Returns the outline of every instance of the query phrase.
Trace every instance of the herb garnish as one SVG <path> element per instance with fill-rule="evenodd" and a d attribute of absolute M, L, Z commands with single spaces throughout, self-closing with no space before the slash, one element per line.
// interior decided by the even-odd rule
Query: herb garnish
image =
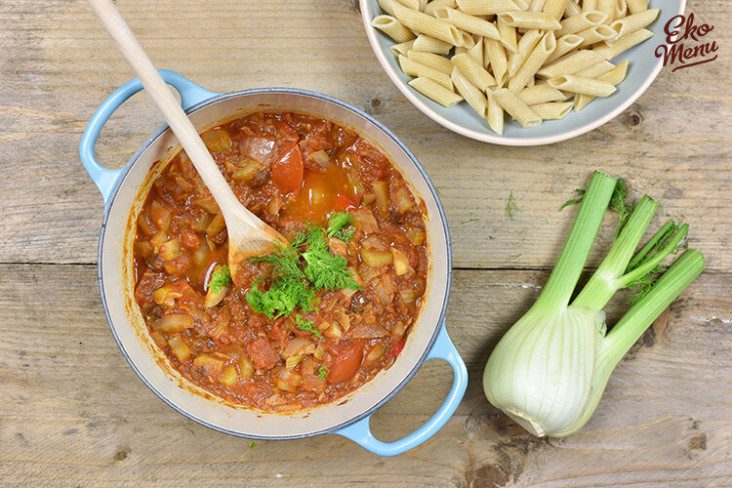
<path fill-rule="evenodd" d="M 322 338 L 320 331 L 313 325 L 315 322 L 304 319 L 301 315 L 297 314 L 295 318 L 296 327 L 301 330 L 312 333 L 316 337 L 319 339 Z"/>
<path fill-rule="evenodd" d="M 272 264 L 272 273 L 267 291 L 260 288 L 261 279 L 254 283 L 246 295 L 247 302 L 254 310 L 271 318 L 290 315 L 296 308 L 306 311 L 313 311 L 314 290 L 326 290 L 330 291 L 348 288 L 357 289 L 361 288 L 351 276 L 347 268 L 347 260 L 343 257 L 332 253 L 329 248 L 327 238 L 331 234 L 335 235 L 344 231 L 343 227 L 349 225 L 352 216 L 342 213 L 337 213 L 331 217 L 327 231 L 317 227 L 312 227 L 306 232 L 297 235 L 288 247 L 280 247 L 274 252 L 251 260 L 251 262 L 266 262 Z"/>
<path fill-rule="evenodd" d="M 325 379 L 328 373 L 327 368 L 326 370 L 325 366 L 321 365 L 318 370 L 318 375 L 321 379 Z"/>
<path fill-rule="evenodd" d="M 326 233 L 329 237 L 334 237 L 348 243 L 355 233 L 355 228 L 351 227 L 352 219 L 352 215 L 342 212 L 336 212 L 330 216 L 328 226 Z"/>
<path fill-rule="evenodd" d="M 211 276 L 209 283 L 209 289 L 214 293 L 218 293 L 222 287 L 230 285 L 232 282 L 230 271 L 228 265 L 221 265 L 217 266 Z"/>

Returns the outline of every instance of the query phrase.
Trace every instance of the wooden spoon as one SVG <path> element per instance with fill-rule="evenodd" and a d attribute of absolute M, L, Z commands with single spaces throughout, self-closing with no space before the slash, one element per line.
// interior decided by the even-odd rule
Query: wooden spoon
<path fill-rule="evenodd" d="M 172 92 L 160 75 L 111 0 L 86 0 L 113 39 L 121 52 L 135 72 L 146 90 L 158 107 L 194 165 L 221 210 L 226 223 L 228 238 L 228 263 L 232 277 L 236 277 L 239 267 L 246 259 L 269 252 L 278 244 L 287 246 L 287 241 L 283 236 L 252 213 L 239 202 L 221 173 L 208 150 Z"/>

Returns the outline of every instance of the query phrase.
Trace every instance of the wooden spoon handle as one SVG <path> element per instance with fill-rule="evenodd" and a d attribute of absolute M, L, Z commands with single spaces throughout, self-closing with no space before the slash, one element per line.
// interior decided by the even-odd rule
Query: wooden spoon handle
<path fill-rule="evenodd" d="M 224 213 L 225 218 L 234 210 L 238 213 L 244 212 L 243 218 L 256 229 L 263 229 L 267 226 L 239 202 L 221 173 L 199 135 L 170 89 L 160 76 L 157 70 L 114 5 L 111 0 L 86 0 L 117 45 L 124 56 L 139 78 L 146 90 L 160 110 L 208 188 Z"/>

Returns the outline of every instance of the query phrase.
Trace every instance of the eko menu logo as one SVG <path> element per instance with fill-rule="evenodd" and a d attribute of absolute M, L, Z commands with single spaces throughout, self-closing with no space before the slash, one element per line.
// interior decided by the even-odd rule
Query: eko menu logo
<path fill-rule="evenodd" d="M 694 25 L 694 14 L 689 12 L 688 16 L 678 15 L 671 18 L 663 28 L 666 35 L 666 43 L 658 46 L 655 52 L 657 58 L 663 57 L 664 66 L 674 65 L 673 72 L 685 68 L 696 66 L 716 60 L 718 47 L 716 41 L 708 41 L 704 38 L 715 29 L 713 25 L 704 24 Z"/>

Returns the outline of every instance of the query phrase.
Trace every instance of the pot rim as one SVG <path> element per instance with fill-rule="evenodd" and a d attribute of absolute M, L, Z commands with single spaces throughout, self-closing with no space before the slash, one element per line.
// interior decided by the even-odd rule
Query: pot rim
<path fill-rule="evenodd" d="M 116 343 L 129 365 L 146 386 L 163 402 L 180 414 L 197 423 L 213 430 L 238 437 L 259 440 L 287 440 L 305 438 L 323 434 L 333 434 L 370 416 L 399 393 L 416 374 L 426 361 L 441 331 L 445 326 L 445 318 L 451 289 L 452 267 L 451 236 L 444 208 L 435 188 L 425 169 L 414 155 L 401 140 L 389 129 L 377 120 L 362 110 L 348 103 L 322 93 L 304 89 L 281 87 L 247 89 L 215 95 L 185 110 L 188 115 L 202 108 L 222 101 L 241 96 L 278 93 L 304 96 L 320 99 L 339 106 L 354 113 L 374 125 L 391 139 L 407 156 L 421 174 L 435 202 L 445 235 L 446 245 L 447 271 L 445 292 L 442 298 L 442 307 L 431 337 L 420 358 L 395 388 L 376 403 L 362 413 L 336 425 L 313 432 L 280 436 L 266 436 L 249 434 L 217 426 L 187 412 L 155 388 L 148 380 L 127 352 L 117 334 L 109 311 L 104 284 L 103 261 L 104 239 L 111 208 L 119 190 L 125 182 L 133 165 L 137 162 L 144 151 L 158 138 L 170 128 L 165 122 L 147 139 L 130 158 L 110 191 L 109 196 L 105 204 L 98 245 L 97 279 L 99 284 L 101 300 L 107 322 Z M 281 414 L 283 420 L 288 418 L 286 414 Z"/>

